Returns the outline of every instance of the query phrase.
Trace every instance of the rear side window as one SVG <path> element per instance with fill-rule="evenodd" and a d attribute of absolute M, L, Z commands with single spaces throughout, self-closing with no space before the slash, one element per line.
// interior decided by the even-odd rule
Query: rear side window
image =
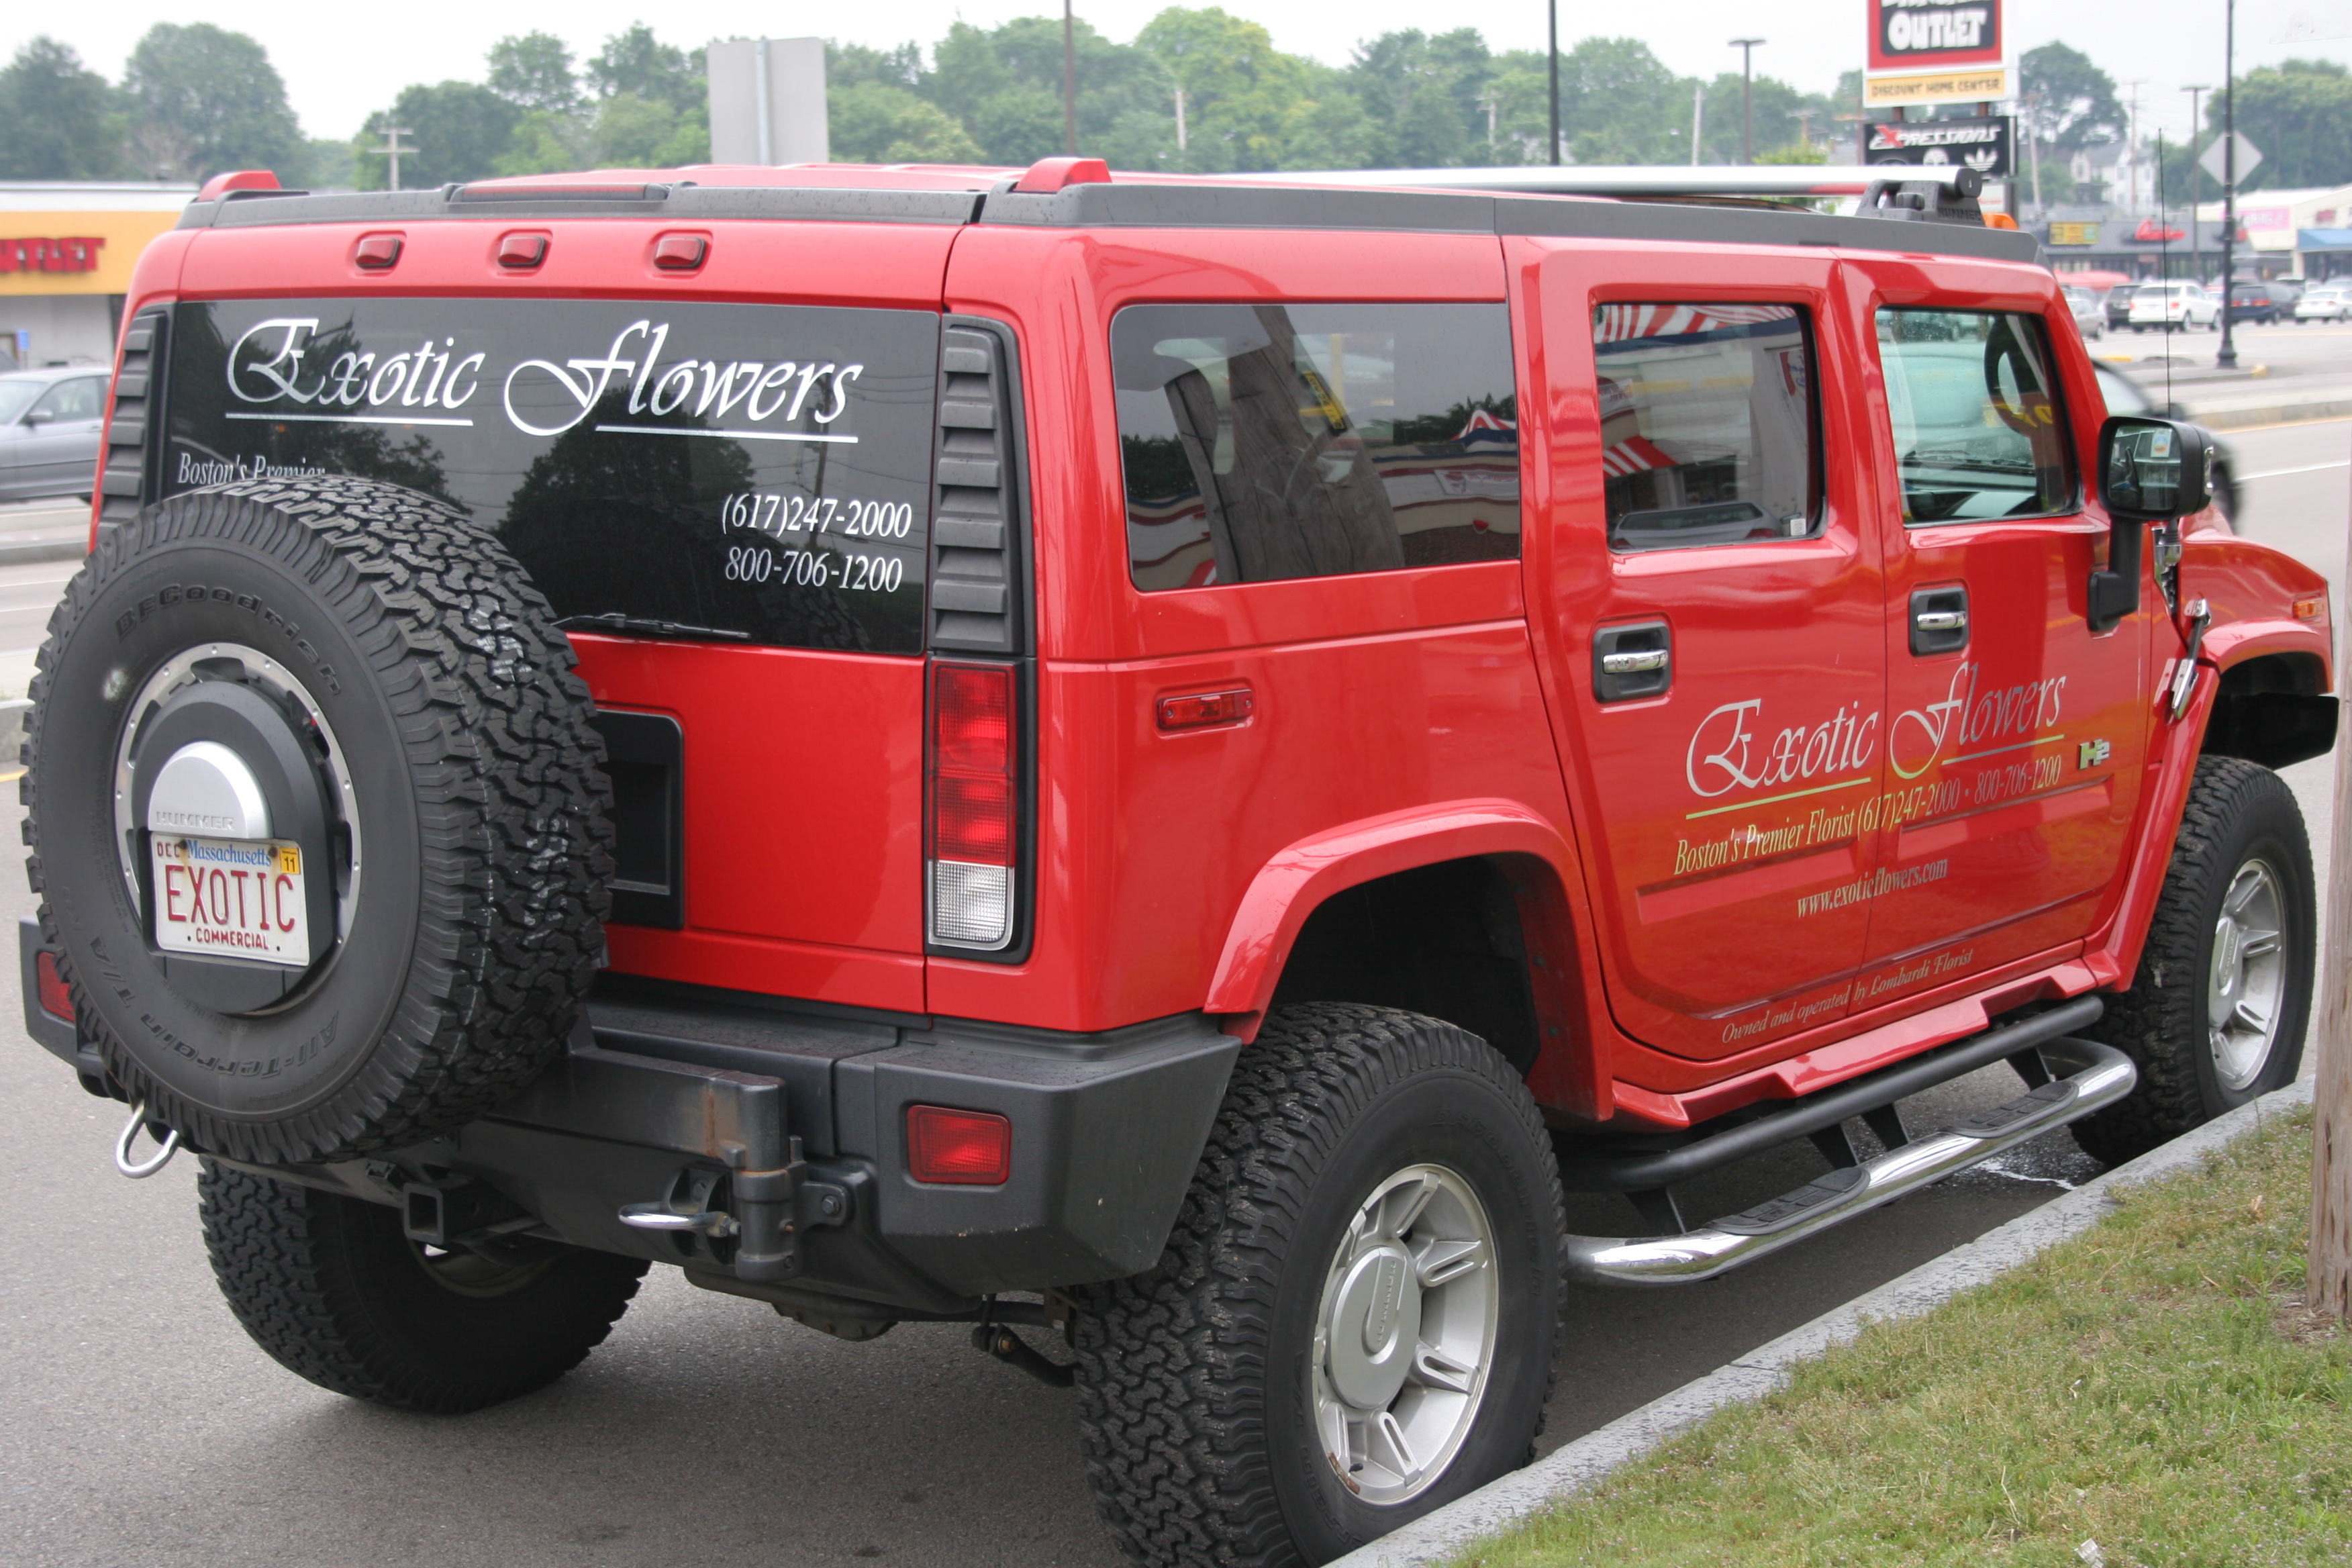
<path fill-rule="evenodd" d="M 2041 319 L 2016 313 L 1884 309 L 1877 314 L 1877 333 L 1906 523 L 1922 524 L 2052 515 L 2074 510 L 2075 490 L 2071 447 Z"/>
<path fill-rule="evenodd" d="M 1595 310 L 1595 346 L 1609 536 L 1612 548 L 1626 552 L 1808 537 L 1817 526 L 1820 466 L 1811 350 L 1804 313 L 1790 305 L 1717 303 L 1611 303 Z"/>
<path fill-rule="evenodd" d="M 1121 310 L 1111 326 L 1132 577 L 1139 589 L 1158 590 L 1371 572 L 1517 556 L 1520 531 L 1517 414 L 1507 308 L 1501 304 L 1142 305 Z"/>
<path fill-rule="evenodd" d="M 787 647 L 898 653 L 920 652 L 940 324 L 932 312 L 688 302 L 366 299 L 183 303 L 173 331 L 163 494 L 248 479 L 344 473 L 394 482 L 447 501 L 502 538 L 567 626 Z"/>

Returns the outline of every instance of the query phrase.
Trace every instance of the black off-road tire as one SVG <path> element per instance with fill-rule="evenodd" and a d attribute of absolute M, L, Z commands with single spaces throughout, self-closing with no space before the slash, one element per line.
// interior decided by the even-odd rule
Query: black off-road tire
<path fill-rule="evenodd" d="M 645 1261 L 546 1243 L 503 1266 L 464 1253 L 434 1258 L 404 1237 L 398 1209 L 264 1177 L 205 1160 L 198 1182 L 205 1243 L 215 1279 L 234 1314 L 257 1344 L 286 1368 L 331 1392 L 404 1410 L 449 1415 L 478 1409 L 541 1388 L 580 1363 L 622 1315 L 649 1265 Z"/>
<path fill-rule="evenodd" d="M 428 1138 L 475 1117 L 530 1081 L 559 1053 L 603 952 L 612 862 L 603 743 L 590 723 L 593 707 L 544 599 L 497 539 L 441 501 L 390 484 L 346 477 L 233 484 L 171 498 L 102 540 L 58 603 L 37 659 L 24 753 L 29 879 L 83 1027 L 95 1037 L 111 1079 L 195 1148 L 260 1164 L 335 1160 Z M 155 955 L 116 858 L 112 772 L 137 692 L 169 660 L 211 641 L 268 653 L 326 718 L 352 772 L 365 860 L 349 930 L 303 992 L 275 1009 L 227 1017 L 173 990 Z"/>
<path fill-rule="evenodd" d="M 1130 1558 L 1145 1563 L 1269 1568 L 1325 1563 L 1529 1461 L 1553 1384 L 1564 1289 L 1564 1213 L 1552 1147 L 1528 1090 L 1497 1052 L 1458 1027 L 1417 1015 L 1371 1006 L 1315 1003 L 1278 1010 L 1239 1058 L 1220 1114 L 1160 1262 L 1150 1272 L 1081 1290 L 1075 1339 L 1084 1448 L 1098 1510 Z M 1365 1197 L 1392 1171 L 1425 1160 L 1469 1177 L 1494 1222 L 1500 1310 L 1492 1370 L 1476 1419 L 1450 1466 L 1429 1489 L 1394 1507 L 1376 1508 L 1351 1495 L 1327 1458 L 1313 1424 L 1308 1374 L 1318 1297 L 1343 1226 Z"/>
<path fill-rule="evenodd" d="M 2254 1098 L 2294 1081 L 2299 1068 L 2313 984 L 2316 916 L 2314 878 L 2307 836 L 2295 797 L 2273 771 L 2242 759 L 2207 756 L 2197 764 L 2170 862 L 2132 986 L 2110 1000 L 2105 1016 L 2085 1034 L 2126 1052 L 2139 1068 L 2138 1086 L 2124 1100 L 2073 1126 L 2084 1152 L 2112 1165 L 2137 1156 Z M 2281 933 L 2286 969 L 2283 1005 L 2270 1054 L 2259 1076 L 2242 1089 L 2231 1089 L 2219 1077 L 2208 1037 L 2208 982 L 2221 902 L 2241 868 L 2259 858 L 2278 872 L 2286 919 Z"/>

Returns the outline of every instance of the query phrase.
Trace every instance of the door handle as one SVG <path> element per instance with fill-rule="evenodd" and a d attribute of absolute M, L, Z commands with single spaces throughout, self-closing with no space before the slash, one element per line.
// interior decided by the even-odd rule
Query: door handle
<path fill-rule="evenodd" d="M 1593 637 L 1593 678 L 1596 700 L 1605 703 L 1664 695 L 1672 685 L 1671 634 L 1666 621 L 1652 621 L 1597 628 Z"/>
<path fill-rule="evenodd" d="M 1965 650 L 1969 641 L 1969 616 L 1966 586 L 1955 584 L 1916 589 L 1909 595 L 1911 624 L 1908 637 L 1910 651 L 1916 656 L 1941 655 Z"/>

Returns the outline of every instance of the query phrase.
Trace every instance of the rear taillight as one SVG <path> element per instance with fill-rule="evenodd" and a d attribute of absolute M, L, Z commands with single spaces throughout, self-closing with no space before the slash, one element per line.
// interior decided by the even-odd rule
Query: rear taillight
<path fill-rule="evenodd" d="M 929 886 L 929 937 L 935 943 L 992 952 L 1008 945 L 1013 932 L 1019 844 L 1016 690 L 1011 667 L 938 664 L 932 669 L 932 727 L 928 788 L 927 865 Z"/>
<path fill-rule="evenodd" d="M 1001 1184 L 1009 1178 L 1012 1130 L 1009 1121 L 1001 1115 L 918 1104 L 908 1109 L 908 1170 L 915 1180 L 925 1183 L 950 1184 Z"/>
<path fill-rule="evenodd" d="M 53 952 L 45 950 L 37 953 L 36 963 L 38 1004 L 44 1011 L 60 1019 L 71 1022 L 76 1016 L 68 986 L 62 977 Z"/>

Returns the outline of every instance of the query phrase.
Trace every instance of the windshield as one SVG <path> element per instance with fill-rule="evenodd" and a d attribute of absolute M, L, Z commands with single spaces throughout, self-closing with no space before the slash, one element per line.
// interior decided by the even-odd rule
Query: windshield
<path fill-rule="evenodd" d="M 18 418 L 50 384 L 47 379 L 0 379 L 0 424 L 9 423 Z"/>
<path fill-rule="evenodd" d="M 446 501 L 504 541 L 562 620 L 584 627 L 791 647 L 897 653 L 920 652 L 940 329 L 939 316 L 922 311 L 668 301 L 368 299 L 187 303 L 177 309 L 163 493 L 271 475 L 352 474 L 390 481 Z"/>

